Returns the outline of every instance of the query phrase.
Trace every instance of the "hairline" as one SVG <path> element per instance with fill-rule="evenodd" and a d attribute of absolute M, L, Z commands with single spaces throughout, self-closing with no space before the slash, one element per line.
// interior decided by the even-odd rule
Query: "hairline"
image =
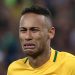
<path fill-rule="evenodd" d="M 39 14 L 34 12 L 28 12 L 26 13 L 22 15 L 21 14 L 21 19 L 24 15 L 32 13 L 33 14 L 39 15 L 40 16 L 44 16 L 44 20 L 45 26 L 49 29 L 52 25 L 52 18 L 49 18 L 51 17 L 43 14 Z"/>

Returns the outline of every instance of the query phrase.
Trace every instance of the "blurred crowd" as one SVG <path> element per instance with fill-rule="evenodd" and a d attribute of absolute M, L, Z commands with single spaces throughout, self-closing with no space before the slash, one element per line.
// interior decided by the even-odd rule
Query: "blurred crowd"
<path fill-rule="evenodd" d="M 0 75 L 6 75 L 7 69 L 10 63 L 15 60 L 22 57 L 23 55 L 23 53 L 22 53 L 19 39 L 18 34 L 18 27 L 20 18 L 21 14 L 20 16 L 22 10 L 24 9 L 22 8 L 28 7 L 35 4 L 36 5 L 38 5 L 44 7 L 48 7 L 52 12 L 53 20 L 53 24 L 56 29 L 56 34 L 54 39 L 53 39 L 51 44 L 53 48 L 58 50 L 60 51 L 64 50 L 63 51 L 71 52 L 69 53 L 75 54 L 75 27 L 75 0 L 0 0 Z"/>

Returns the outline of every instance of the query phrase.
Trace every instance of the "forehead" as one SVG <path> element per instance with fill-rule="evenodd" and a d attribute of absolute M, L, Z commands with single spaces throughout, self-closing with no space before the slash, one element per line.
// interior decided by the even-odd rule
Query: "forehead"
<path fill-rule="evenodd" d="M 44 15 L 40 15 L 32 13 L 28 13 L 24 15 L 23 15 L 20 20 L 20 26 L 26 26 L 35 25 L 33 26 L 40 25 L 41 24 L 42 26 L 45 22 L 45 16 Z"/>

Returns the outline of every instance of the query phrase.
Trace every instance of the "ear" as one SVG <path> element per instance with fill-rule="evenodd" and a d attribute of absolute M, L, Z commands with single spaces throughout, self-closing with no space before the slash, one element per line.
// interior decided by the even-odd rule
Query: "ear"
<path fill-rule="evenodd" d="M 50 29 L 48 31 L 49 39 L 53 39 L 55 34 L 55 28 L 54 27 L 50 27 Z"/>

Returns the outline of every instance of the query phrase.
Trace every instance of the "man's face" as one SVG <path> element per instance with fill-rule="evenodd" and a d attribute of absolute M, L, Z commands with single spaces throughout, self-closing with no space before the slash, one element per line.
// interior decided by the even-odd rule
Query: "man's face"
<path fill-rule="evenodd" d="M 39 15 L 31 13 L 27 13 L 29 14 L 26 14 L 21 17 L 19 29 L 19 35 L 21 43 L 23 50 L 27 55 L 31 56 L 39 54 L 45 50 L 46 50 L 46 48 L 48 44 L 49 42 L 50 44 L 50 38 L 49 37 L 51 33 L 51 32 L 48 31 L 48 29 L 45 24 L 45 19 L 43 18 L 46 18 L 42 15 Z"/>

